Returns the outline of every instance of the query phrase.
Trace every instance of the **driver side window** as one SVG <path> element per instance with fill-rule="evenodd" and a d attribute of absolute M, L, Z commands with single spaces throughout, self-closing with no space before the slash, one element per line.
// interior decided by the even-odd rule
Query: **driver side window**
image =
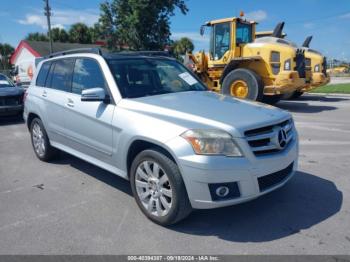
<path fill-rule="evenodd" d="M 226 52 L 230 49 L 230 23 L 221 23 L 223 24 L 219 24 L 215 25 L 214 30 L 214 42 L 215 40 L 214 49 L 214 60 L 218 60 L 222 58 Z"/>

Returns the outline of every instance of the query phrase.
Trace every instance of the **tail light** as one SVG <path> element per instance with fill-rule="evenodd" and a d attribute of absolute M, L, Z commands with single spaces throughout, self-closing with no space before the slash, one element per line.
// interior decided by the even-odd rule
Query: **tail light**
<path fill-rule="evenodd" d="M 26 92 L 24 92 L 22 101 L 23 103 L 24 104 L 28 94 L 27 90 L 24 91 Z"/>

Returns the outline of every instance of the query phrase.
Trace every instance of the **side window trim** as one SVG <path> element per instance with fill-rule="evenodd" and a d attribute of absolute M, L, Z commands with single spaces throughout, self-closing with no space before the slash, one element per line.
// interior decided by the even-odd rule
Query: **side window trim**
<path fill-rule="evenodd" d="M 104 71 L 103 71 L 99 61 L 97 59 L 89 57 L 81 56 L 77 57 L 75 57 L 74 65 L 72 73 L 71 90 L 71 94 L 80 96 L 81 95 L 72 92 L 73 85 L 73 81 L 75 69 L 75 65 L 78 59 L 86 59 L 94 61 L 98 66 L 104 81 L 104 88 L 106 92 L 109 96 L 111 101 L 112 102 L 110 103 L 115 105 L 114 99 L 112 95 L 112 92 L 110 91 L 110 87 L 107 81 L 105 76 Z"/>
<path fill-rule="evenodd" d="M 46 83 L 50 70 L 52 63 L 51 61 L 46 61 L 48 62 L 45 62 L 41 65 L 40 70 L 38 73 L 38 74 L 35 80 L 35 86 L 46 87 Z M 38 80 L 40 79 L 38 79 L 40 75 L 41 71 L 42 72 L 44 65 L 48 65 L 48 68 L 46 74 L 44 82 L 43 80 L 43 86 L 41 83 L 39 86 Z"/>
<path fill-rule="evenodd" d="M 51 87 L 53 75 L 56 63 L 57 60 L 55 60 L 51 62 L 50 68 L 48 72 L 48 74 L 46 78 L 45 85 L 46 88 L 51 88 L 49 89 L 53 88 Z"/>

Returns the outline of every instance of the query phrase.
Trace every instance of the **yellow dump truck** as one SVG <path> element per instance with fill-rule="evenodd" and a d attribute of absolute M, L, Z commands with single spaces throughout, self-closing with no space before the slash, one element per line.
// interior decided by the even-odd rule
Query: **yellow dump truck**
<path fill-rule="evenodd" d="M 305 92 L 307 92 L 317 87 L 325 85 L 329 83 L 330 79 L 329 75 L 327 73 L 327 62 L 326 58 L 319 52 L 310 48 L 310 43 L 312 39 L 312 36 L 308 36 L 304 42 L 301 48 L 305 54 L 306 84 L 293 92 L 293 94 L 286 95 L 285 98 L 296 98 L 300 96 Z M 275 37 L 275 41 L 282 41 L 287 44 L 297 49 L 297 45 L 290 41 L 285 39 L 286 34 L 282 33 L 276 37 L 273 35 L 273 31 L 264 31 L 260 32 L 256 32 L 256 39 L 261 39 L 258 41 L 269 41 L 267 40 Z"/>
<path fill-rule="evenodd" d="M 305 85 L 305 59 L 304 54 L 301 50 L 297 50 L 289 45 L 283 44 L 277 42 L 265 43 L 259 43 L 255 42 L 256 21 L 248 21 L 241 18 L 234 17 L 223 19 L 215 20 L 205 23 L 200 29 L 202 36 L 206 27 L 211 29 L 209 53 L 200 52 L 195 54 L 187 54 L 188 65 L 192 67 L 194 71 L 207 85 L 212 90 L 236 97 L 243 98 L 271 103 L 275 103 L 280 100 L 282 94 L 294 92 L 296 90 Z"/>

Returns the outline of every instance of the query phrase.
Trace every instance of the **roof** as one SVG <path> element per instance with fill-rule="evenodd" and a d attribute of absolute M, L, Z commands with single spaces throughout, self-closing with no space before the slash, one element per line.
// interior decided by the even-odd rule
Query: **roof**
<path fill-rule="evenodd" d="M 235 17 L 229 17 L 231 18 L 226 18 L 213 20 L 206 22 L 205 25 L 210 26 L 214 24 L 221 23 L 237 21 L 244 23 L 253 24 L 258 24 L 258 23 L 254 21 L 250 21 L 246 20 L 243 16 L 243 18 Z"/>
<path fill-rule="evenodd" d="M 50 54 L 50 46 L 49 42 L 41 41 L 34 41 L 22 40 L 11 57 L 11 64 L 13 64 L 21 49 L 24 48 L 28 49 L 35 57 L 39 57 L 46 56 Z M 53 45 L 53 52 L 59 52 L 72 49 L 87 48 L 100 47 L 100 45 L 94 44 L 86 44 L 72 43 L 68 43 L 54 42 Z"/>

